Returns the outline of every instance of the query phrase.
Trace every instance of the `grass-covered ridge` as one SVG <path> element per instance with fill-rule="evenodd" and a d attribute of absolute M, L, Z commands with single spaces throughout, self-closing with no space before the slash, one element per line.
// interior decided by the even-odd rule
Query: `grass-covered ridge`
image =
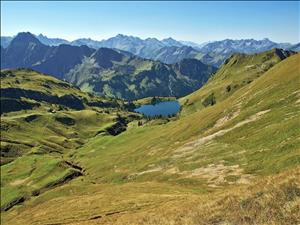
<path fill-rule="evenodd" d="M 195 92 L 182 98 L 181 102 L 184 106 L 184 111 L 193 111 L 198 110 L 206 106 L 205 102 L 212 96 L 214 97 L 216 102 L 222 101 L 232 95 L 236 91 L 245 86 L 249 84 L 261 76 L 271 68 L 279 62 L 292 55 L 296 52 L 281 50 L 283 49 L 273 49 L 268 51 L 261 53 L 249 55 L 245 54 L 238 53 L 234 54 L 229 58 L 225 62 L 217 72 L 210 79 L 202 88 Z"/>
<path fill-rule="evenodd" d="M 83 176 L 66 184 L 44 192 L 3 213 L 3 223 L 8 224 L 47 224 L 52 223 L 87 224 L 296 224 L 300 222 L 299 213 L 300 190 L 299 177 L 300 154 L 299 123 L 300 106 L 299 99 L 300 54 L 296 54 L 283 60 L 279 60 L 268 70 L 264 71 L 249 84 L 242 85 L 235 91 L 223 98 L 215 91 L 216 103 L 205 108 L 201 102 L 202 95 L 213 79 L 202 89 L 187 97 L 194 100 L 194 106 L 184 105 L 182 116 L 163 124 L 146 124 L 138 127 L 135 120 L 128 124 L 128 129 L 116 136 L 108 135 L 100 135 L 90 138 L 83 145 L 62 155 L 63 159 L 83 168 Z M 20 190 L 31 181 L 23 180 L 26 176 L 16 173 L 15 177 L 5 178 L 4 188 L 14 191 L 12 184 L 18 183 Z M 222 74 L 232 74 L 237 82 L 243 82 L 247 73 L 235 73 L 234 65 L 224 65 Z M 18 166 L 18 160 L 4 166 L 11 166 L 10 170 Z M 254 61 L 259 60 L 252 56 Z"/>

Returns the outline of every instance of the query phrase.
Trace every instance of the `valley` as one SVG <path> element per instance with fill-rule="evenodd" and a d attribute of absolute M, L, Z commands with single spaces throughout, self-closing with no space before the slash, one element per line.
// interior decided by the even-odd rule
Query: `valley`
<path fill-rule="evenodd" d="M 277 49 L 268 51 L 250 55 L 238 53 L 231 56 L 201 88 L 178 99 L 181 105 L 181 112 L 173 117 L 148 119 L 133 111 L 135 107 L 152 102 L 154 98 L 141 99 L 133 102 L 84 92 L 65 82 L 29 69 L 1 70 L 1 223 L 6 224 L 295 224 L 299 222 L 300 187 L 299 90 L 299 53 Z"/>
<path fill-rule="evenodd" d="M 27 1 L 5 0 L 1 2 L 0 59 L 0 225 L 300 225 L 300 1 L 294 1 L 56 1 Z"/>

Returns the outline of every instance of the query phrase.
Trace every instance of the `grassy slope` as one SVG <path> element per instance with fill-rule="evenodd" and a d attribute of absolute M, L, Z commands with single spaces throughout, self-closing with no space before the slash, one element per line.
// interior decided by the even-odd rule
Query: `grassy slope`
<path fill-rule="evenodd" d="M 106 97 L 94 96 L 90 94 L 80 91 L 77 87 L 73 86 L 66 82 L 57 79 L 52 76 L 43 74 L 29 69 L 22 69 L 18 70 L 2 70 L 1 73 L 10 73 L 16 76 L 6 76 L 1 79 L 1 89 L 10 88 L 19 88 L 25 90 L 32 90 L 40 92 L 44 94 L 55 96 L 73 95 L 81 99 L 85 99 L 88 102 L 96 101 L 97 102 L 110 102 L 114 100 Z M 116 102 L 121 106 L 123 104 L 120 100 Z"/>
<path fill-rule="evenodd" d="M 118 137 L 96 139 L 88 143 L 79 153 L 77 160 L 81 161 L 91 168 L 91 173 L 103 180 L 118 176 L 121 178 L 126 175 L 146 171 L 153 167 L 157 169 L 162 166 L 163 170 L 155 174 L 155 179 L 167 179 L 162 172 L 173 167 L 178 168 L 180 172 L 188 171 L 205 166 L 211 163 L 224 160 L 223 164 L 232 165 L 238 164 L 247 173 L 268 174 L 280 171 L 285 168 L 299 163 L 298 151 L 299 147 L 299 131 L 298 126 L 299 104 L 295 104 L 299 97 L 297 92 L 299 87 L 297 57 L 289 58 L 287 66 L 285 61 L 272 69 L 260 79 L 241 90 L 225 101 L 171 123 L 154 127 L 144 127 L 130 130 Z M 208 141 L 203 138 L 221 131 L 225 131 L 237 125 L 237 127 Z M 148 173 L 141 175 L 136 179 L 153 179 Z M 93 161 L 89 160 L 90 157 L 94 159 L 98 166 L 93 166 Z M 172 179 L 173 175 L 168 175 L 167 180 Z M 116 169 L 121 172 L 110 173 Z M 233 114 L 233 118 L 226 118 L 229 116 Z M 260 116 L 261 111 L 266 113 Z M 267 137 L 272 136 L 272 141 Z M 241 124 L 250 120 L 247 124 Z M 285 77 L 280 74 L 287 74 Z M 107 177 L 104 175 L 107 170 Z M 99 149 L 96 153 L 94 149 Z M 176 175 L 173 179 L 178 179 Z M 109 158 L 114 160 L 105 160 Z"/>
<path fill-rule="evenodd" d="M 276 49 L 272 49 L 272 50 L 261 53 L 250 55 L 242 54 L 238 53 L 231 56 L 223 65 L 217 72 L 200 90 L 193 93 L 180 99 L 181 104 L 185 106 L 182 113 L 183 115 L 188 114 L 195 111 L 200 110 L 204 107 L 202 103 L 206 97 L 213 93 L 215 97 L 217 102 L 222 101 L 232 95 L 234 92 L 247 85 L 259 77 L 283 59 L 282 54 L 290 54 L 293 52 L 287 52 L 283 50 Z"/>
<path fill-rule="evenodd" d="M 46 101 L 39 102 L 41 105 L 30 110 L 23 110 L 6 113 L 1 114 L 1 164 L 6 164 L 1 166 L 1 209 L 7 209 L 13 205 L 17 201 L 23 201 L 31 197 L 80 175 L 84 172 L 79 168 L 74 167 L 67 163 L 72 163 L 69 155 L 73 151 L 81 146 L 90 138 L 95 136 L 100 132 L 105 133 L 106 128 L 110 127 L 116 123 L 118 115 L 126 117 L 130 114 L 122 109 L 124 103 L 113 102 L 111 107 L 108 105 L 104 107 L 89 107 L 87 104 L 83 110 L 77 110 L 56 104 L 52 104 Z M 1 77 L 1 89 L 11 88 L 17 88 L 23 90 L 32 90 L 52 96 L 57 96 L 72 95 L 84 100 L 84 105 L 91 102 L 102 103 L 110 103 L 112 100 L 86 94 L 64 82 L 58 80 L 52 77 L 28 70 L 2 71 L 13 75 Z M 23 101 L 36 101 L 26 97 L 26 93 Z"/>
<path fill-rule="evenodd" d="M 300 54 L 296 54 L 277 64 L 251 83 L 241 87 L 235 92 L 213 106 L 199 110 L 189 109 L 189 115 L 185 113 L 179 118 L 166 124 L 138 127 L 134 126 L 118 136 L 101 136 L 90 139 L 88 143 L 74 152 L 72 160 L 85 169 L 85 176 L 61 187 L 56 188 L 28 201 L 22 206 L 14 208 L 4 214 L 3 220 L 8 224 L 38 224 L 67 222 L 71 224 L 99 224 L 103 223 L 120 224 L 236 224 L 299 224 L 299 199 L 300 195 L 299 182 L 300 147 L 299 126 L 299 73 Z"/>

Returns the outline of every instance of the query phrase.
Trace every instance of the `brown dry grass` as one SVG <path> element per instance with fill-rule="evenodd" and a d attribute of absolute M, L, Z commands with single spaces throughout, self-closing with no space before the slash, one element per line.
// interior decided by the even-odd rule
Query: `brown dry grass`
<path fill-rule="evenodd" d="M 137 188 L 131 189 L 130 184 L 123 187 L 118 186 L 105 188 L 105 186 L 95 186 L 100 190 L 93 189 L 94 194 L 88 193 L 79 197 L 72 196 L 54 199 L 46 203 L 47 208 L 43 207 L 44 203 L 27 211 L 16 211 L 14 216 L 4 224 L 62 224 L 77 225 L 81 224 L 88 225 L 101 224 L 118 225 L 209 225 L 242 224 L 240 225 L 253 224 L 295 225 L 300 223 L 300 167 L 298 167 L 284 172 L 278 175 L 260 178 L 251 183 L 251 185 L 241 185 L 224 189 L 216 190 L 210 193 L 204 194 L 196 194 L 188 191 L 184 192 L 177 192 L 175 187 L 167 190 L 168 186 L 158 188 L 152 183 L 146 183 Z M 110 195 L 115 191 L 115 196 Z M 87 192 L 91 188 L 87 187 Z"/>
<path fill-rule="evenodd" d="M 276 176 L 264 178 L 259 180 L 254 184 L 250 186 L 242 186 L 229 190 L 225 193 L 217 192 L 202 196 L 187 196 L 185 200 L 172 201 L 168 202 L 157 208 L 145 212 L 141 212 L 120 214 L 113 217 L 106 217 L 93 221 L 86 221 L 83 223 L 71 223 L 74 224 L 93 224 L 136 225 L 193 225 L 197 224 L 202 225 L 216 224 L 220 225 L 231 224 L 277 224 L 287 225 L 290 224 L 300 224 L 300 168 L 297 169 L 291 170 Z"/>

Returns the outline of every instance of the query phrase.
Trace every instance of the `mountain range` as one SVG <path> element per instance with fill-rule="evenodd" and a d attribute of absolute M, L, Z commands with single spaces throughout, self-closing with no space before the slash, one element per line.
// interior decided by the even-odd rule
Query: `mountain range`
<path fill-rule="evenodd" d="M 84 90 L 107 96 L 129 99 L 137 99 L 152 96 L 183 96 L 194 91 L 203 85 L 216 70 L 216 67 L 205 65 L 201 61 L 194 59 L 186 59 L 174 64 L 165 64 L 158 61 L 154 61 L 131 56 L 127 56 L 114 50 L 107 48 L 100 48 L 90 56 L 84 59 L 81 64 L 76 65 L 65 77 L 68 81 Z"/>
<path fill-rule="evenodd" d="M 158 95 L 163 96 L 182 96 L 188 94 L 202 86 L 216 70 L 215 67 L 207 65 L 196 59 L 183 59 L 177 63 L 171 64 L 166 64 L 161 62 L 143 58 L 136 56 L 131 53 L 119 50 L 100 47 L 96 50 L 85 45 L 75 46 L 67 44 L 61 44 L 57 46 L 49 46 L 41 43 L 35 36 L 30 33 L 19 33 L 10 43 L 6 48 L 1 48 L 1 68 L 28 68 L 36 70 L 43 73 L 50 74 L 62 80 L 67 80 L 83 89 L 97 94 L 117 97 L 127 99 L 133 99 Z M 158 42 L 154 40 L 147 40 L 149 41 Z"/>
<path fill-rule="evenodd" d="M 85 45 L 91 48 L 97 49 L 102 47 L 113 48 L 130 52 L 140 57 L 154 60 L 158 60 L 164 63 L 171 64 L 178 62 L 185 58 L 195 58 L 200 60 L 206 64 L 218 67 L 233 53 L 243 53 L 250 54 L 257 53 L 269 50 L 273 48 L 282 48 L 287 50 L 300 51 L 299 43 L 294 45 L 287 43 L 276 43 L 266 38 L 262 40 L 246 39 L 237 40 L 227 39 L 220 41 L 215 41 L 201 44 L 185 41 L 178 41 L 172 38 L 168 38 L 160 40 L 153 38 L 142 39 L 138 37 L 130 36 L 119 34 L 114 37 L 104 40 L 99 41 L 88 38 L 83 38 L 72 41 L 68 41 L 60 38 L 49 38 L 41 34 L 36 36 L 40 42 L 46 45 L 53 46 L 57 46 L 61 44 L 66 44 L 78 46 Z M 6 48 L 13 38 L 11 37 L 1 37 L 1 46 Z"/>
<path fill-rule="evenodd" d="M 80 63 L 85 56 L 88 56 L 96 50 L 90 48 L 86 46 L 74 46 L 63 44 L 56 46 L 50 46 L 42 44 L 35 36 L 29 33 L 19 33 L 10 43 L 6 49 L 1 48 L 1 68 L 29 68 L 46 73 L 51 74 L 60 79 L 64 79 L 64 74 L 66 73 L 76 65 Z"/>

